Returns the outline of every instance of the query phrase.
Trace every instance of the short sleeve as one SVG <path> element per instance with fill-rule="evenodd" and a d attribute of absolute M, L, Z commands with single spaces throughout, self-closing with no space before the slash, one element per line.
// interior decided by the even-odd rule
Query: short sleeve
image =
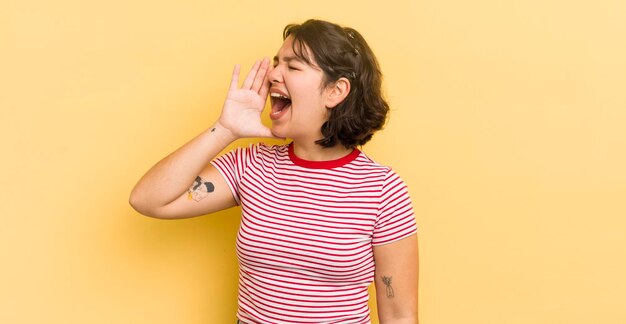
<path fill-rule="evenodd" d="M 226 181 L 238 206 L 240 204 L 240 183 L 243 175 L 250 164 L 257 151 L 257 147 L 254 143 L 249 146 L 237 148 L 214 159 L 210 162 L 220 173 Z"/>
<path fill-rule="evenodd" d="M 411 199 L 408 192 L 408 188 L 403 181 L 393 170 L 389 170 L 386 175 L 382 188 L 377 217 L 372 238 L 372 245 L 380 245 L 393 242 L 409 236 L 417 232 L 417 226 Z"/>

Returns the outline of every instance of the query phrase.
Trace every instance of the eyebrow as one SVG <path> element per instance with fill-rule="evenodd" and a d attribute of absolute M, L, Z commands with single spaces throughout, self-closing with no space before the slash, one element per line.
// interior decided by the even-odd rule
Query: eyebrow
<path fill-rule="evenodd" d="M 296 56 L 285 56 L 287 57 L 283 57 L 283 61 L 287 62 L 288 63 L 291 61 L 295 61 L 303 63 L 307 63 L 300 58 Z M 275 65 L 278 61 L 279 63 L 279 57 L 274 55 L 273 62 Z"/>

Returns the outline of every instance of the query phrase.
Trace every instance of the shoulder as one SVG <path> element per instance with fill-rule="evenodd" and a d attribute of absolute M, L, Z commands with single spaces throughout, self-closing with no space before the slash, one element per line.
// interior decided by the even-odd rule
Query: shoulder
<path fill-rule="evenodd" d="M 284 159 L 288 154 L 288 145 L 273 145 L 267 144 L 263 142 L 259 142 L 255 143 L 251 143 L 246 146 L 240 146 L 235 150 L 248 161 L 254 163 L 261 160 L 269 160 Z"/>
<path fill-rule="evenodd" d="M 257 142 L 259 143 L 250 144 L 251 150 L 253 150 L 254 154 L 258 156 L 270 157 L 283 156 L 288 155 L 288 144 L 283 144 L 277 145 L 267 144 L 263 142 Z"/>
<path fill-rule="evenodd" d="M 377 162 L 371 158 L 364 152 L 360 150 L 360 153 L 355 160 L 349 165 L 353 168 L 361 170 L 366 170 L 370 172 L 379 174 L 383 176 L 392 171 L 391 167 L 387 165 L 381 164 Z"/>
<path fill-rule="evenodd" d="M 275 145 L 267 144 L 263 142 L 259 142 L 255 143 L 251 143 L 245 146 L 238 146 L 232 151 L 238 151 L 255 154 L 261 153 L 282 152 L 287 152 L 288 148 L 288 144 L 280 145 Z"/>
<path fill-rule="evenodd" d="M 250 144 L 250 146 L 255 146 L 257 150 L 265 152 L 278 152 L 287 151 L 289 146 L 289 144 L 268 144 L 263 142 L 260 142 L 256 143 Z"/>
<path fill-rule="evenodd" d="M 392 188 L 399 186 L 406 187 L 405 183 L 401 176 L 389 165 L 381 164 L 377 162 L 368 156 L 362 151 L 359 156 L 352 164 L 354 168 L 363 170 L 367 170 L 378 175 L 381 182 L 381 189 L 383 192 Z"/>

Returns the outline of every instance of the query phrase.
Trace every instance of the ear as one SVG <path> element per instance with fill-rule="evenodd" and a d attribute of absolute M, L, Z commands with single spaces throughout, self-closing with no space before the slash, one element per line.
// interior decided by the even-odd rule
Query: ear
<path fill-rule="evenodd" d="M 325 101 L 326 108 L 334 108 L 339 104 L 346 98 L 350 91 L 351 86 L 349 81 L 346 77 L 341 77 L 336 81 L 328 86 L 326 90 L 326 96 Z"/>

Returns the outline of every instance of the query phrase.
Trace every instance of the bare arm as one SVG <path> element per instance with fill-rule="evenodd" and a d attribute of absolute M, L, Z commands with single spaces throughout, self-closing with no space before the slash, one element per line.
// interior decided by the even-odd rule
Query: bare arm
<path fill-rule="evenodd" d="M 181 218 L 198 216 L 234 206 L 235 202 L 223 178 L 209 163 L 219 152 L 236 139 L 231 133 L 217 122 L 211 127 L 183 146 L 160 161 L 147 172 L 137 183 L 130 196 L 130 204 L 139 212 L 147 216 L 159 218 Z M 188 199 L 189 195 L 199 191 L 204 189 L 211 195 L 211 199 Z M 195 180 L 199 176 L 201 183 L 211 183 L 195 189 Z"/>
<path fill-rule="evenodd" d="M 418 324 L 418 284 L 419 264 L 417 234 L 408 237 L 395 242 L 379 246 L 374 246 L 374 256 L 376 268 L 375 273 L 375 277 L 376 293 L 379 319 L 381 324 Z"/>
<path fill-rule="evenodd" d="M 271 131 L 261 124 L 260 115 L 264 108 L 269 88 L 267 75 L 271 69 L 267 58 L 254 64 L 240 89 L 238 85 L 239 65 L 234 69 L 228 94 L 219 120 L 205 131 L 154 165 L 139 181 L 131 192 L 129 201 L 132 207 L 144 215 L 159 218 L 187 218 L 206 214 L 234 206 L 235 201 L 224 179 L 209 162 L 223 149 L 238 138 L 249 137 L 272 137 Z"/>

